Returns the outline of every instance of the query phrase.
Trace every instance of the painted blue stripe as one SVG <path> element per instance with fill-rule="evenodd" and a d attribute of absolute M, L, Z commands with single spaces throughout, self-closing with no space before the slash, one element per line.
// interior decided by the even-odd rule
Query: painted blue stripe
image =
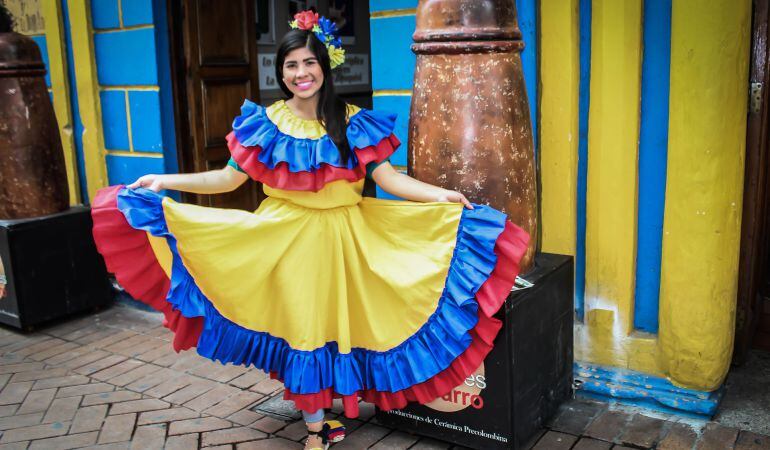
<path fill-rule="evenodd" d="M 164 160 L 164 173 L 179 173 L 176 140 L 176 133 L 174 111 L 173 92 L 170 63 L 170 46 L 166 2 L 162 1 L 153 1 L 153 14 L 155 18 L 155 37 L 157 48 L 156 54 L 158 73 L 158 82 L 160 89 L 160 98 L 162 137 Z M 168 195 L 176 200 L 180 200 L 180 193 L 176 191 L 169 191 Z"/>
<path fill-rule="evenodd" d="M 418 0 L 370 0 L 370 12 L 375 12 L 380 11 L 402 9 L 409 9 L 417 7 Z"/>
<path fill-rule="evenodd" d="M 51 87 L 49 58 L 47 45 L 47 41 L 45 36 L 33 36 L 31 39 L 36 43 L 40 50 L 42 59 L 45 65 L 46 71 L 45 79 L 46 85 L 49 89 Z"/>
<path fill-rule="evenodd" d="M 79 173 L 79 187 L 83 204 L 89 204 L 85 166 L 83 151 L 83 142 L 82 135 L 84 131 L 84 127 L 80 116 L 75 69 L 74 59 L 72 50 L 71 27 L 69 17 L 69 13 L 67 0 L 62 0 L 61 4 L 62 6 L 65 35 L 67 58 L 67 68 L 69 80 L 69 90 L 74 131 L 74 139 L 76 151 L 77 166 Z"/>
<path fill-rule="evenodd" d="M 636 279 L 634 311 L 634 324 L 636 329 L 656 333 L 658 328 L 659 294 L 666 179 L 669 111 L 671 36 L 671 0 L 645 0 L 644 5 L 644 23 L 641 104 L 641 119 L 639 143 L 639 180 Z"/>
<path fill-rule="evenodd" d="M 535 153 L 537 152 L 538 144 L 538 94 L 537 90 L 538 74 L 538 67 L 537 56 L 538 52 L 537 31 L 538 22 L 537 17 L 537 0 L 516 0 L 516 5 L 519 25 L 525 46 L 521 56 L 526 88 L 529 104 Z"/>
<path fill-rule="evenodd" d="M 575 303 L 578 319 L 583 321 L 584 313 L 585 287 L 585 271 L 586 205 L 587 183 L 588 127 L 590 88 L 591 38 L 592 8 L 592 0 L 580 0 L 579 10 L 580 56 L 579 103 L 579 135 L 578 158 L 577 191 L 577 224 L 575 274 Z"/>

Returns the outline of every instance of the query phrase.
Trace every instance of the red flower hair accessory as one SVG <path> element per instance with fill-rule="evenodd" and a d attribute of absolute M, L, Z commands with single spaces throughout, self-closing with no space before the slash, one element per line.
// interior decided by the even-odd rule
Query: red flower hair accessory
<path fill-rule="evenodd" d="M 292 29 L 299 29 L 313 32 L 320 41 L 326 46 L 330 59 L 331 68 L 333 69 L 344 63 L 345 57 L 345 52 L 342 48 L 341 40 L 335 23 L 325 17 L 321 17 L 316 13 L 309 10 L 305 10 L 297 13 L 289 24 Z"/>
<path fill-rule="evenodd" d="M 297 28 L 303 30 L 312 30 L 314 26 L 319 25 L 319 15 L 310 10 L 305 10 L 307 11 L 298 12 L 294 17 L 295 20 L 290 24 L 293 28 Z"/>

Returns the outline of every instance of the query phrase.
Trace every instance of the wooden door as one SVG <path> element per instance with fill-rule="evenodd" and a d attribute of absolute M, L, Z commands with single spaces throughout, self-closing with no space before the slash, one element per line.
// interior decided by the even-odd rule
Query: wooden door
<path fill-rule="evenodd" d="M 172 58 L 175 62 L 177 109 L 180 167 L 183 172 L 197 172 L 222 168 L 230 157 L 224 137 L 231 131 L 232 120 L 239 112 L 244 99 L 259 100 L 256 41 L 255 0 L 185 0 L 181 2 L 169 0 L 170 11 L 179 13 L 171 19 L 172 45 L 176 51 Z M 250 181 L 232 193 L 212 195 L 185 195 L 184 200 L 207 206 L 226 207 L 254 210 L 261 199 L 261 189 L 257 183 Z"/>
<path fill-rule="evenodd" d="M 770 35 L 768 28 L 768 20 L 770 13 L 770 0 L 753 0 L 752 50 L 750 74 L 751 89 L 748 115 L 741 246 L 740 253 L 735 343 L 733 361 L 738 364 L 744 362 L 762 320 L 765 306 L 768 282 L 768 245 L 770 241 L 768 233 L 768 212 L 770 179 L 768 172 L 769 153 L 768 148 L 768 136 L 770 117 L 770 108 L 768 104 L 770 85 L 770 67 L 768 67 L 769 52 L 768 39 Z"/>

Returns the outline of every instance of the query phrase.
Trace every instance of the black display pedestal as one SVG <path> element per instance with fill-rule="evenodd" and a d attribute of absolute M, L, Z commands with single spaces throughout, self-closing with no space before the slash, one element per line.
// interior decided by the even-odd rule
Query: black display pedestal
<path fill-rule="evenodd" d="M 477 449 L 513 449 L 528 448 L 561 403 L 571 398 L 573 358 L 573 257 L 550 254 L 539 254 L 536 259 L 536 268 L 525 277 L 534 287 L 511 293 L 496 317 L 503 321 L 503 327 L 496 339 L 494 347 L 480 368 L 450 395 L 427 405 L 409 405 L 405 409 L 386 412 L 377 411 L 377 422 L 408 432 L 432 437 Z"/>
<path fill-rule="evenodd" d="M 112 300 L 111 288 L 103 260 L 96 250 L 91 232 L 92 224 L 89 207 L 76 206 L 62 213 L 27 219 L 0 221 L 0 254 L 8 281 L 6 297 L 0 300 L 0 323 L 28 330 L 43 322 L 107 304 Z"/>

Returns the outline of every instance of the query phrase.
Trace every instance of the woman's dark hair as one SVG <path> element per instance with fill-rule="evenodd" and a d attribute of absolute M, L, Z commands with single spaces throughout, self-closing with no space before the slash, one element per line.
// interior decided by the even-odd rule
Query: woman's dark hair
<path fill-rule="evenodd" d="M 345 163 L 349 161 L 351 154 L 351 150 L 346 136 L 347 118 L 347 107 L 345 102 L 336 94 L 334 86 L 330 60 L 327 49 L 313 33 L 309 31 L 296 29 L 288 32 L 279 44 L 276 56 L 276 72 L 277 80 L 281 89 L 290 99 L 293 95 L 283 81 L 283 65 L 287 55 L 293 50 L 304 47 L 308 48 L 316 57 L 323 71 L 324 81 L 319 93 L 319 100 L 316 114 L 327 133 L 339 150 L 341 159 Z"/>
<path fill-rule="evenodd" d="M 0 1 L 0 32 L 9 32 L 13 31 L 13 25 L 14 23 L 13 18 L 8 10 L 2 1 Z"/>

